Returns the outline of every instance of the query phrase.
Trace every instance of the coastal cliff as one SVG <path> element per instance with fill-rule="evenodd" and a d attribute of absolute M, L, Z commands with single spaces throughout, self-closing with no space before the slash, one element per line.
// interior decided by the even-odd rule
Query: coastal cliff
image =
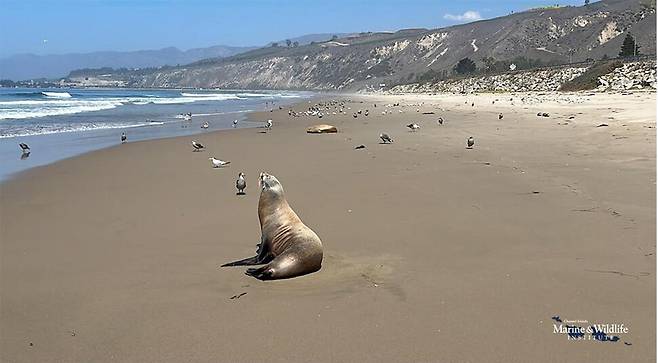
<path fill-rule="evenodd" d="M 439 29 L 411 29 L 390 33 L 365 33 L 297 47 L 272 46 L 221 59 L 209 59 L 183 66 L 103 73 L 81 72 L 72 73 L 64 83 L 75 86 L 109 86 L 130 87 L 276 89 L 348 90 L 380 90 L 403 84 L 426 83 L 452 78 L 454 66 L 463 58 L 472 59 L 479 70 L 506 67 L 514 63 L 518 70 L 617 57 L 625 35 L 632 34 L 643 54 L 655 54 L 656 31 L 655 3 L 647 0 L 605 0 L 588 5 L 534 9 L 497 18 Z M 581 72 L 578 67 L 572 67 L 564 77 L 569 78 Z"/>

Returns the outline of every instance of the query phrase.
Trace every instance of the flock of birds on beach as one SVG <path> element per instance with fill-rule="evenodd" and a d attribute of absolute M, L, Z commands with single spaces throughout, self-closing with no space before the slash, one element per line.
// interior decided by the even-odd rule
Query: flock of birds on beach
<path fill-rule="evenodd" d="M 343 101 L 330 100 L 332 101 L 322 102 L 310 107 L 305 111 L 299 112 L 289 108 L 288 115 L 292 117 L 296 117 L 309 116 L 321 119 L 326 115 L 347 114 L 351 107 L 347 106 L 347 102 L 351 102 L 351 100 Z M 237 195 L 245 195 L 246 183 L 244 173 L 240 172 L 236 181 Z M 231 164 L 231 161 L 219 159 L 211 156 L 208 159 L 211 163 L 212 168 L 222 168 Z M 389 144 L 395 141 L 387 132 L 383 132 L 378 135 L 382 144 Z M 31 150 L 29 146 L 25 143 L 20 143 L 19 145 L 22 151 L 21 159 L 29 157 Z M 194 152 L 199 152 L 205 150 L 205 146 L 197 140 L 192 140 L 191 144 Z M 360 109 L 352 113 L 353 118 L 357 118 L 362 115 L 368 117 L 370 112 L 369 109 L 362 110 Z M 394 104 L 386 105 L 381 113 L 384 115 L 392 113 L 391 107 L 401 106 L 399 102 Z M 422 128 L 418 123 L 410 123 L 405 125 L 411 132 L 416 132 Z M 466 141 L 466 149 L 472 149 L 475 144 L 474 136 L 470 136 Z M 262 127 L 271 132 L 273 125 L 272 120 L 268 119 Z M 128 138 L 125 132 L 122 132 L 120 136 L 121 145 L 127 143 Z M 192 120 L 192 113 L 186 113 L 183 120 L 188 122 Z M 209 129 L 209 122 L 206 121 L 201 124 L 201 129 Z M 436 121 L 437 125 L 443 125 L 445 121 L 441 116 Z M 235 119 L 232 123 L 232 127 L 236 128 L 239 120 Z M 362 144 L 355 147 L 356 150 L 367 148 Z M 538 116 L 548 117 L 549 115 L 541 112 Z M 499 120 L 503 118 L 503 114 L 501 112 L 498 116 Z M 433 112 L 427 112 L 423 114 L 433 114 Z M 376 102 L 372 107 L 377 108 Z M 474 101 L 470 104 L 474 108 Z M 417 107 L 416 112 L 421 112 Z M 403 112 L 400 108 L 399 113 Z M 273 112 L 272 108 L 269 112 Z"/>
<path fill-rule="evenodd" d="M 313 116 L 322 119 L 327 114 L 332 107 L 335 109 L 331 114 L 335 115 L 340 114 L 347 114 L 346 109 L 351 111 L 351 107 L 346 106 L 346 101 L 339 101 L 334 100 L 323 103 L 319 103 L 302 112 L 294 111 L 292 108 L 287 112 L 290 117 Z M 223 168 L 232 162 L 211 157 L 208 157 L 213 168 Z M 240 173 L 236 186 L 240 194 L 244 194 L 244 190 L 246 187 L 246 182 L 244 182 L 244 173 Z M 20 143 L 19 145 L 22 151 L 21 160 L 29 157 L 31 150 L 29 146 L 25 143 Z M 387 133 L 383 132 L 379 135 L 382 144 L 389 144 L 394 142 L 393 138 Z M 194 152 L 198 152 L 204 150 L 205 146 L 198 141 L 194 140 L 191 143 Z M 422 127 L 416 123 L 410 123 L 405 126 L 412 132 L 416 132 Z M 359 110 L 353 113 L 353 118 L 358 118 L 360 115 L 369 116 L 369 109 L 364 110 Z M 471 135 L 467 140 L 467 149 L 472 149 L 476 143 L 474 139 Z M 268 119 L 263 126 L 267 131 L 271 131 L 273 124 L 272 120 Z M 184 121 L 191 122 L 193 114 L 189 112 L 184 114 Z M 127 136 L 125 132 L 122 132 L 120 138 L 121 144 L 127 143 Z M 201 129 L 209 129 L 209 122 L 206 121 L 201 124 Z M 436 121 L 439 126 L 444 124 L 444 119 L 440 116 Z M 386 109 L 381 113 L 384 115 L 393 113 L 390 109 Z M 236 128 L 239 120 L 235 119 L 232 123 L 232 127 Z M 393 104 L 384 108 L 400 106 L 399 102 Z M 355 147 L 355 149 L 364 149 L 365 145 L 362 144 Z M 503 114 L 501 112 L 498 117 L 499 120 L 503 118 Z M 537 115 L 547 117 L 547 113 Z M 376 108 L 378 104 L 374 103 L 372 107 Z M 473 101 L 470 106 L 475 106 Z M 415 110 L 420 113 L 420 108 Z M 243 185 L 242 189 L 237 185 Z M 401 108 L 398 112 L 402 113 Z M 273 112 L 272 108 L 269 112 Z"/>
<path fill-rule="evenodd" d="M 347 110 L 351 112 L 351 107 L 345 105 L 352 100 L 343 101 L 331 100 L 332 101 L 322 102 L 310 107 L 305 111 L 299 112 L 292 109 L 288 110 L 288 115 L 294 117 L 309 116 L 321 119 L 326 115 L 348 114 Z M 394 142 L 393 138 L 386 132 L 382 132 L 379 136 L 382 144 L 389 144 Z M 387 105 L 385 105 L 381 115 L 393 114 L 391 108 L 400 107 L 400 102 Z M 369 116 L 369 109 L 362 110 L 360 109 L 352 113 L 353 118 L 358 118 L 360 115 Z M 417 131 L 422 127 L 417 123 L 410 123 L 405 125 L 412 133 Z M 475 144 L 474 136 L 470 136 L 466 141 L 467 149 L 472 149 Z M 445 121 L 442 116 L 436 119 L 437 125 L 442 126 Z M 365 145 L 362 144 L 355 147 L 355 149 L 364 149 Z M 503 114 L 501 112 L 498 116 L 499 120 L 503 118 Z M 434 114 L 434 112 L 425 112 L 422 114 Z M 420 114 L 420 108 L 416 108 L 416 112 Z M 474 107 L 475 103 L 471 101 L 471 106 Z M 372 108 L 377 108 L 376 102 Z M 397 111 L 403 113 L 402 108 Z"/>

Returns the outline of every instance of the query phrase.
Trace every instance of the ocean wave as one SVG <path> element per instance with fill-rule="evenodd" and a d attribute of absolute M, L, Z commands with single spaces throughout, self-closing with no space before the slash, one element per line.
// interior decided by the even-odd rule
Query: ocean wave
<path fill-rule="evenodd" d="M 165 122 L 158 122 L 153 121 L 149 122 L 127 123 L 97 123 L 71 124 L 52 125 L 44 126 L 36 126 L 11 130 L 4 130 L 0 132 L 0 139 L 7 138 L 30 136 L 50 134 L 64 133 L 110 129 L 120 129 L 141 127 L 160 126 L 165 124 Z"/>
<path fill-rule="evenodd" d="M 94 92 L 89 95 L 78 92 L 73 98 L 69 92 L 58 92 L 44 91 L 42 92 L 21 92 L 6 94 L 11 98 L 0 101 L 0 120 L 36 118 L 41 117 L 67 115 L 112 109 L 124 105 L 147 105 L 151 104 L 164 105 L 184 104 L 198 102 L 210 102 L 240 100 L 259 97 L 268 99 L 277 98 L 292 98 L 303 97 L 294 93 L 244 92 L 218 93 L 184 92 L 157 96 L 153 94 L 135 95 L 137 94 L 123 95 L 114 94 L 109 97 L 103 97 Z M 21 99 L 15 99 L 15 95 L 20 95 Z"/>
<path fill-rule="evenodd" d="M 9 109 L 0 109 L 0 120 L 9 119 L 18 119 L 35 118 L 49 116 L 65 115 L 96 111 L 111 109 L 121 105 L 121 102 L 111 101 L 80 101 L 76 103 L 72 103 L 40 107 Z"/>
<path fill-rule="evenodd" d="M 49 92 L 43 91 L 42 94 L 47 97 L 60 98 L 70 98 L 72 97 L 70 93 L 66 92 Z"/>

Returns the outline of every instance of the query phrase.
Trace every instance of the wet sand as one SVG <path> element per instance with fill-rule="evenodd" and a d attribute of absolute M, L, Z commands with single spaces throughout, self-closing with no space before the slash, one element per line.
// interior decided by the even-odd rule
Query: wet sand
<path fill-rule="evenodd" d="M 656 178 L 655 92 L 629 95 L 534 95 L 521 102 L 521 95 L 443 96 L 334 96 L 352 100 L 346 115 L 290 118 L 286 110 L 251 114 L 253 121 L 275 120 L 273 130 L 239 129 L 194 136 L 129 143 L 30 170 L 1 185 L 0 360 L 8 362 L 256 362 L 395 362 L 484 361 L 497 362 L 612 361 L 653 361 L 655 356 Z M 253 255 L 259 240 L 257 175 L 264 170 L 280 178 L 292 209 L 321 237 L 326 254 L 321 272 L 290 280 L 262 282 L 243 274 L 245 268 L 218 268 L 222 263 Z M 618 342 L 568 341 L 564 334 L 553 334 L 553 318 L 622 325 L 630 330 Z M 304 128 L 321 122 L 338 126 L 339 134 L 309 135 Z M 247 196 L 236 196 L 234 185 L 238 172 L 247 174 Z M 209 156 L 232 161 L 229 168 L 211 169 Z M 388 132 L 396 142 L 386 145 L 379 144 L 378 133 Z M 207 151 L 192 152 L 191 139 L 205 143 Z M 403 125 L 416 121 L 422 129 L 411 133 Z M 357 109 L 370 109 L 370 116 L 351 117 Z M 466 138 L 475 136 L 475 149 L 466 149 Z M 299 112 L 312 105 L 305 102 L 292 107 Z"/>

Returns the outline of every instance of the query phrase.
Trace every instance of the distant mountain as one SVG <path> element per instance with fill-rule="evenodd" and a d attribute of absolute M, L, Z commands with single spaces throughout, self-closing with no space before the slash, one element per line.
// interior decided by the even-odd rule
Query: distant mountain
<path fill-rule="evenodd" d="M 58 55 L 46 55 L 20 54 L 0 59 L 0 79 L 21 80 L 43 78 L 59 78 L 67 76 L 70 71 L 83 68 L 99 68 L 103 67 L 120 68 L 136 68 L 155 67 L 169 65 L 188 64 L 202 59 L 232 56 L 255 48 L 256 47 L 236 47 L 219 45 L 205 48 L 199 48 L 182 51 L 174 47 L 170 47 L 156 50 L 131 51 L 127 52 L 109 51 L 86 53 L 74 53 Z"/>
<path fill-rule="evenodd" d="M 603 0 L 584 6 L 550 7 L 534 9 L 496 18 L 438 29 L 408 29 L 392 33 L 382 32 L 340 36 L 336 39 L 288 48 L 285 42 L 223 58 L 207 59 L 183 66 L 147 70 L 138 72 L 124 71 L 103 75 L 99 82 L 136 87 L 190 87 L 351 90 L 407 83 L 450 74 L 459 60 L 467 57 L 473 60 L 478 68 L 490 68 L 508 67 L 512 61 L 520 67 L 544 64 L 561 64 L 617 56 L 624 38 L 629 32 L 634 36 L 642 54 L 656 55 L 656 0 Z M 77 74 L 70 81 L 93 85 L 96 79 Z"/>

